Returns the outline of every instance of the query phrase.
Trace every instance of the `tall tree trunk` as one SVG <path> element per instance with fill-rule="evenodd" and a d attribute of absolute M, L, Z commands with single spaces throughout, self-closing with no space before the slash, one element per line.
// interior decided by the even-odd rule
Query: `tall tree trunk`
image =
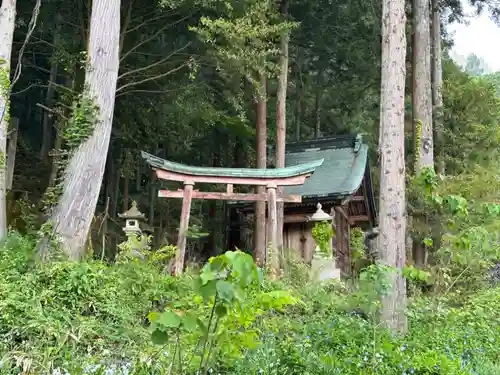
<path fill-rule="evenodd" d="M 415 174 L 418 174 L 423 167 L 434 167 L 433 140 L 432 107 L 431 73 L 430 18 L 430 11 L 429 0 L 413 0 L 413 25 L 414 29 L 413 62 L 413 83 L 412 98 L 414 122 L 415 156 Z M 421 238 L 415 238 L 413 242 L 413 257 L 416 266 L 423 267 L 426 262 L 426 250 Z"/>
<path fill-rule="evenodd" d="M 209 231 L 209 236 L 203 247 L 203 255 L 207 258 L 216 254 L 217 246 L 218 227 L 217 218 L 217 207 L 218 201 L 214 200 L 209 200 L 207 214 L 208 220 L 207 227 Z M 223 135 L 217 128 L 214 128 L 212 137 L 213 137 L 212 163 L 212 167 L 216 167 L 220 166 L 221 156 L 221 150 L 223 147 L 227 147 L 227 140 L 225 143 L 222 137 L 227 138 L 226 134 Z"/>
<path fill-rule="evenodd" d="M 259 78 L 260 86 L 257 93 L 256 120 L 256 167 L 263 169 L 267 167 L 267 77 L 262 73 Z M 255 203 L 254 228 L 254 245 L 253 256 L 257 264 L 260 266 L 264 265 L 266 261 L 266 202 L 259 201 Z M 257 193 L 265 193 L 265 187 L 257 187 Z"/>
<path fill-rule="evenodd" d="M 111 206 L 111 199 L 113 192 L 114 181 L 113 164 L 113 158 L 112 149 L 113 145 L 111 144 L 109 148 L 108 153 L 106 160 L 105 174 L 104 179 L 105 188 L 104 189 L 105 198 L 106 202 L 109 198 L 108 216 Z"/>
<path fill-rule="evenodd" d="M 17 151 L 17 143 L 19 128 L 19 119 L 11 117 L 10 120 L 10 136 L 8 140 L 7 154 L 6 173 L 6 190 L 12 190 L 13 182 L 15 167 L 15 163 Z"/>
<path fill-rule="evenodd" d="M 142 164 L 139 163 L 136 168 L 136 173 L 135 188 L 135 192 L 138 193 L 141 191 L 142 179 Z"/>
<path fill-rule="evenodd" d="M 112 161 L 111 160 L 112 166 L 112 176 L 109 178 L 112 178 L 111 196 L 110 207 L 110 215 L 113 219 L 117 217 L 118 209 L 118 201 L 120 190 L 120 183 L 119 185 L 120 179 L 120 159 L 115 159 L 113 155 L 111 155 Z"/>
<path fill-rule="evenodd" d="M 430 12 L 428 0 L 413 0 L 413 25 L 414 29 L 413 62 L 414 70 L 412 100 L 414 115 L 414 121 L 416 146 L 420 148 L 415 150 L 416 160 L 415 171 L 417 174 L 422 167 L 434 167 L 433 143 L 432 110 L 431 70 L 430 29 Z"/>
<path fill-rule="evenodd" d="M 53 187 L 55 186 L 59 170 L 59 163 L 60 155 L 62 147 L 62 141 L 61 130 L 57 130 L 54 145 L 52 158 L 51 171 L 49 176 L 48 187 Z"/>
<path fill-rule="evenodd" d="M 6 200 L 6 167 L 7 145 L 7 135 L 9 123 L 10 91 L 10 73 L 11 57 L 16 15 L 16 0 L 2 0 L 0 11 L 0 241 L 3 241 L 7 235 Z"/>
<path fill-rule="evenodd" d="M 298 81 L 296 97 L 295 112 L 294 116 L 295 128 L 295 140 L 300 142 L 301 136 L 302 113 L 303 99 L 304 92 L 303 71 L 303 54 L 302 47 L 298 47 L 297 58 L 297 62 L 298 70 L 297 75 Z"/>
<path fill-rule="evenodd" d="M 321 104 L 322 94 L 323 68 L 319 68 L 317 78 L 317 83 L 315 99 L 315 129 L 314 134 L 316 139 L 319 139 L 321 136 Z"/>
<path fill-rule="evenodd" d="M 380 201 L 378 249 L 382 262 L 396 270 L 391 273 L 391 286 L 388 294 L 382 297 L 382 306 L 381 317 L 386 326 L 394 332 L 405 332 L 407 328 L 407 320 L 405 315 L 406 301 L 406 282 L 403 276 L 402 271 L 405 261 L 405 234 L 406 226 L 404 124 L 404 114 L 406 37 L 405 30 L 405 0 L 383 0 L 382 23 L 382 60 L 381 83 L 381 106 L 379 139 L 380 159 Z"/>
<path fill-rule="evenodd" d="M 157 180 L 156 175 L 153 170 L 152 172 L 151 170 L 150 186 L 149 193 L 150 194 L 149 201 L 149 207 L 148 222 L 151 227 L 154 227 L 155 211 L 156 202 L 158 197 L 158 194 L 156 182 Z"/>
<path fill-rule="evenodd" d="M 44 109 L 42 127 L 42 142 L 40 152 L 40 158 L 47 166 L 50 161 L 49 154 L 50 148 L 51 150 L 53 114 Z M 45 102 L 45 107 L 52 109 L 54 102 L 55 91 L 56 92 L 54 83 L 57 81 L 58 67 L 58 60 L 53 57 L 51 64 L 49 79 L 46 93 Z M 58 12 L 56 16 L 56 23 L 53 38 L 53 45 L 54 49 L 53 54 L 57 53 L 60 42 L 61 16 Z"/>
<path fill-rule="evenodd" d="M 84 255 L 87 240 L 102 183 L 103 176 L 110 139 L 115 101 L 115 95 L 119 66 L 120 10 L 120 0 L 93 0 L 90 24 L 89 46 L 88 51 L 89 61 L 85 76 L 85 85 L 88 94 L 98 108 L 98 114 L 94 130 L 88 139 L 73 152 L 66 171 L 66 178 L 64 182 L 63 192 L 53 216 L 54 231 L 61 242 L 62 248 L 71 259 L 78 260 Z"/>
<path fill-rule="evenodd" d="M 445 175 L 444 147 L 443 142 L 443 104 L 442 87 L 443 83 L 442 70 L 442 54 L 441 19 L 441 13 L 439 0 L 432 0 L 432 73 L 432 88 L 434 131 L 436 135 L 437 153 L 437 167 L 438 173 Z"/>
<path fill-rule="evenodd" d="M 280 44 L 279 72 L 279 78 L 277 92 L 276 117 L 276 158 L 275 163 L 277 169 L 285 167 L 286 130 L 286 102 L 287 96 L 288 74 L 289 52 L 289 32 L 287 30 L 282 33 Z M 274 255 L 281 257 L 283 254 L 283 237 L 284 215 L 284 202 L 277 202 L 277 241 L 276 245 L 277 249 L 272 249 L 278 252 Z M 280 11 L 282 16 L 285 21 L 288 17 L 288 0 L 282 0 Z M 284 190 L 283 187 L 278 187 L 277 194 L 283 194 Z M 279 257 L 273 264 L 279 267 Z M 279 269 L 274 269 L 275 275 L 279 274 Z"/>
<path fill-rule="evenodd" d="M 125 174 L 123 178 L 123 193 L 122 208 L 122 212 L 126 212 L 130 207 L 129 206 L 129 187 L 130 183 L 129 172 L 126 168 L 125 173 Z"/>
<path fill-rule="evenodd" d="M 62 133 L 63 131 L 62 126 L 67 125 L 60 121 L 60 126 L 56 126 L 56 136 L 54 144 L 53 153 L 51 160 L 51 171 L 49 176 L 48 187 L 55 187 L 57 178 L 60 173 L 60 163 L 62 148 L 63 139 L 62 138 Z M 76 73 L 74 73 L 74 69 L 73 67 L 71 75 L 68 75 L 65 80 L 66 87 L 69 88 L 74 92 L 76 85 Z M 73 95 L 70 95 L 71 99 L 67 103 L 63 103 L 67 106 L 64 110 L 64 114 L 66 118 L 71 117 L 71 112 L 70 108 L 73 101 Z"/>

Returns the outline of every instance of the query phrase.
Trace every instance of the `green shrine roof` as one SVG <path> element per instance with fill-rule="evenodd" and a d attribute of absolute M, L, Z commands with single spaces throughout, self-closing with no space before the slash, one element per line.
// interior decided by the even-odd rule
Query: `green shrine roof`
<path fill-rule="evenodd" d="M 224 176 L 231 177 L 254 178 L 268 179 L 292 177 L 310 173 L 313 173 L 316 169 L 322 165 L 324 160 L 320 157 L 310 158 L 307 161 L 294 163 L 284 168 L 272 169 L 238 168 L 196 167 L 198 166 L 190 166 L 162 159 L 146 152 L 142 151 L 141 156 L 150 165 L 154 168 L 165 170 L 182 174 L 197 176 Z"/>
<path fill-rule="evenodd" d="M 324 159 L 324 163 L 318 167 L 312 176 L 306 180 L 304 185 L 285 187 L 285 194 L 301 195 L 303 199 L 323 197 L 342 198 L 354 194 L 359 188 L 363 180 L 368 160 L 368 146 L 362 142 L 362 135 L 350 135 L 299 142 L 288 143 L 286 147 L 285 165 L 291 166 L 312 161 L 318 159 Z"/>

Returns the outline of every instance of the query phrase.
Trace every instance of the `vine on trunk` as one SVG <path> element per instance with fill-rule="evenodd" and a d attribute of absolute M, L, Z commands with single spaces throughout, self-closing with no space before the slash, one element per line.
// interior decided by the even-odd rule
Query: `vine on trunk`
<path fill-rule="evenodd" d="M 9 123 L 10 117 L 10 91 L 11 87 L 10 76 L 10 68 L 2 66 L 7 64 L 4 59 L 0 59 L 0 95 L 5 101 L 5 107 L 3 113 L 0 114 L 0 119 L 4 119 L 6 123 Z"/>
<path fill-rule="evenodd" d="M 0 59 L 0 96 L 4 99 L 5 103 L 5 107 L 0 115 L 0 122 L 6 121 L 4 122 L 9 125 L 10 117 L 10 91 L 11 87 L 10 76 L 10 71 L 7 65 L 7 61 L 4 59 Z M 4 168 L 6 164 L 6 155 L 2 152 L 0 152 L 0 168 Z"/>
<path fill-rule="evenodd" d="M 414 174 L 417 175 L 418 168 L 421 156 L 420 150 L 421 144 L 422 131 L 423 123 L 421 120 L 417 119 L 415 123 L 415 144 L 414 148 L 415 148 L 414 169 Z"/>

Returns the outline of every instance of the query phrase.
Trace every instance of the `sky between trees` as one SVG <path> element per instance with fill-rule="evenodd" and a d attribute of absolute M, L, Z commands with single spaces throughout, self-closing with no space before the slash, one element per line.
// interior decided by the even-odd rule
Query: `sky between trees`
<path fill-rule="evenodd" d="M 468 25 L 455 23 L 448 26 L 448 31 L 453 34 L 454 44 L 453 52 L 458 55 L 466 56 L 472 53 L 484 59 L 491 68 L 496 71 L 500 71 L 500 49 L 495 47 L 500 39 L 500 28 L 493 21 L 489 12 L 485 11 L 481 16 L 476 16 L 472 7 L 462 0 L 462 4 L 467 15 Z"/>

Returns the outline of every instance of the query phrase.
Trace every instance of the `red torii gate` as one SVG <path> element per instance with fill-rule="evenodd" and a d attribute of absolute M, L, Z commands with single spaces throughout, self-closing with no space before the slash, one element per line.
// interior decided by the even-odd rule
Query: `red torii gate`
<path fill-rule="evenodd" d="M 183 200 L 177 244 L 177 251 L 175 263 L 175 275 L 183 272 L 186 243 L 186 235 L 188 228 L 191 204 L 192 198 L 239 201 L 267 201 L 269 222 L 268 229 L 268 240 L 273 251 L 276 247 L 278 235 L 277 220 L 277 201 L 301 203 L 301 196 L 291 195 L 277 195 L 277 187 L 284 186 L 302 185 L 314 172 L 316 168 L 322 165 L 324 159 L 315 160 L 307 163 L 283 168 L 269 169 L 234 168 L 215 168 L 189 166 L 162 159 L 143 151 L 141 153 L 142 157 L 153 169 L 159 179 L 183 182 L 184 188 L 176 191 L 160 190 L 157 196 L 167 198 L 182 198 Z M 243 185 L 266 186 L 267 193 L 250 194 L 233 192 L 233 185 Z M 226 184 L 226 192 L 201 192 L 192 188 L 197 183 Z"/>

